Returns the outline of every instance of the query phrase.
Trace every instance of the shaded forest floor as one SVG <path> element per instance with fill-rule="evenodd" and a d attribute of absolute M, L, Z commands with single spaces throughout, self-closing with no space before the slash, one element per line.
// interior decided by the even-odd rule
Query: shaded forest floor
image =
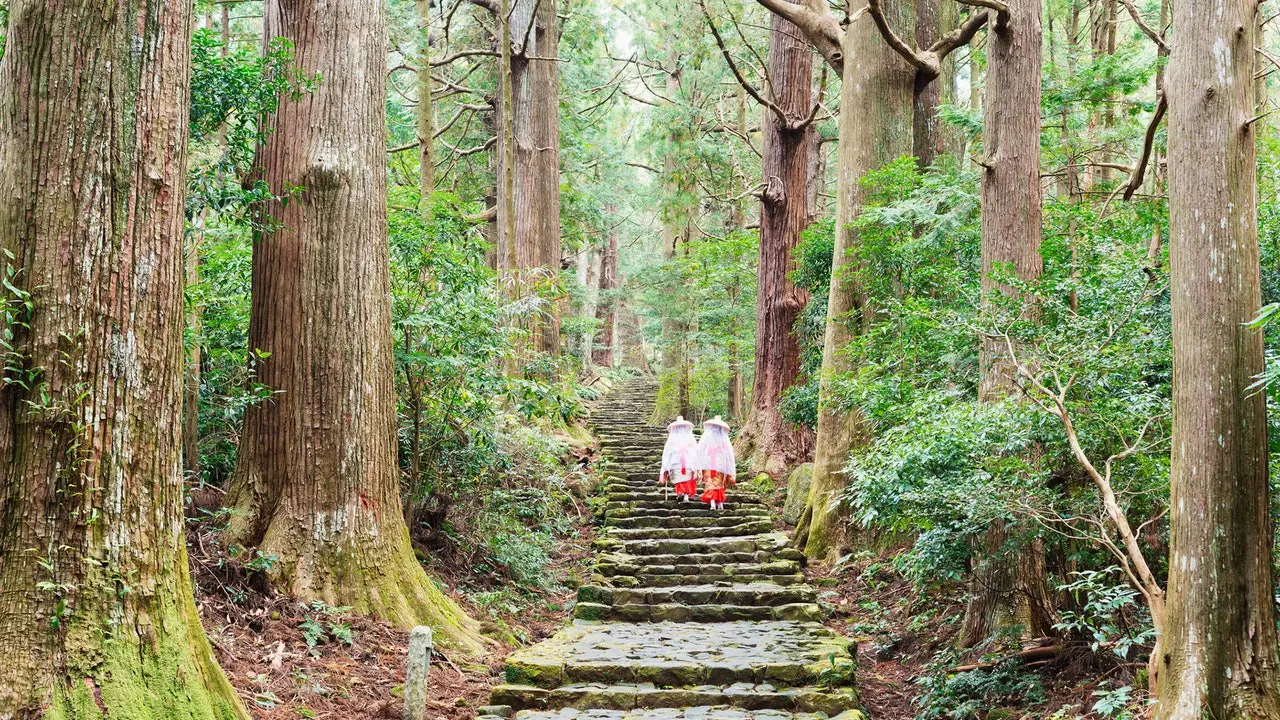
<path fill-rule="evenodd" d="M 213 521 L 191 521 L 188 536 L 199 610 L 217 657 L 253 717 L 262 720 L 400 718 L 409 632 L 378 621 L 346 615 L 339 609 L 300 604 L 297 600 L 269 593 L 261 576 L 230 557 L 218 544 L 218 529 Z M 490 687 L 498 681 L 504 659 L 518 644 L 535 642 L 551 635 L 567 621 L 576 589 L 570 583 L 551 591 L 517 591 L 501 578 L 477 575 L 467 552 L 454 552 L 427 567 L 429 572 L 472 617 L 478 619 L 489 637 L 497 637 L 489 654 L 478 662 L 438 652 L 431 659 L 429 708 L 431 717 L 464 720 L 475 718 L 475 709 L 487 703 Z M 590 544 L 595 534 L 586 515 L 575 533 L 560 537 L 551 564 L 554 578 L 589 577 Z M 502 602 L 480 606 L 473 598 L 501 589 Z"/>
<path fill-rule="evenodd" d="M 829 611 L 827 624 L 858 641 L 859 659 L 858 685 L 862 702 L 873 720 L 913 720 L 920 717 L 984 720 L 1029 720 L 1122 717 L 1135 716 L 1098 714 L 1092 710 L 1104 692 L 1132 682 L 1137 663 L 1114 663 L 1099 658 L 1084 641 L 1059 641 L 1060 650 L 1044 660 L 1005 665 L 996 671 L 986 666 L 1009 658 L 1022 644 L 960 652 L 954 649 L 956 633 L 963 618 L 965 589 L 958 584 L 921 593 L 892 564 L 897 550 L 887 549 L 876 555 L 867 554 L 837 568 L 812 567 L 805 570 L 810 582 L 820 588 L 820 600 Z M 949 672 L 953 667 L 983 665 L 982 669 L 961 673 Z"/>

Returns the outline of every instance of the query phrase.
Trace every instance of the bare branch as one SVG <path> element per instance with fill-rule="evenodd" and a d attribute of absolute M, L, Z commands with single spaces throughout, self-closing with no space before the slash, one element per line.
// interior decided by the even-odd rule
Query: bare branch
<path fill-rule="evenodd" d="M 930 77 L 935 77 L 940 73 L 940 69 L 935 65 L 931 65 L 927 59 L 913 47 L 904 42 L 893 30 L 889 25 L 880 6 L 879 0 L 868 0 L 867 8 L 879 32 L 889 46 L 920 72 L 929 74 Z"/>
<path fill-rule="evenodd" d="M 1167 102 L 1165 94 L 1161 92 L 1157 106 L 1145 133 L 1143 147 L 1139 158 L 1128 180 L 1123 187 L 1123 199 L 1127 201 L 1131 199 L 1136 191 L 1141 187 L 1152 151 L 1155 135 L 1159 124 L 1164 116 L 1167 109 Z"/>
<path fill-rule="evenodd" d="M 493 0 L 467 0 L 475 5 L 485 9 L 492 13 L 497 14 L 498 10 L 498 4 Z"/>
<path fill-rule="evenodd" d="M 499 53 L 487 50 L 469 50 L 456 52 L 436 60 L 430 62 L 430 67 L 438 67 L 449 64 L 459 59 L 468 57 L 481 56 L 498 57 Z"/>
<path fill-rule="evenodd" d="M 1145 22 L 1131 0 L 1121 0 L 1135 23 L 1143 33 L 1149 37 L 1157 46 L 1162 52 L 1169 52 L 1170 48 L 1162 34 L 1157 32 Z"/>
<path fill-rule="evenodd" d="M 844 58 L 842 46 L 844 38 L 844 32 L 840 23 L 832 13 L 826 0 L 806 0 L 802 2 L 790 2 L 786 0 L 758 0 L 760 5 L 798 27 L 812 45 L 836 72 L 842 74 Z"/>
<path fill-rule="evenodd" d="M 788 119 L 782 108 L 772 101 L 762 96 L 758 91 L 742 74 L 727 47 L 706 6 L 704 0 L 699 0 L 699 5 L 720 51 L 731 71 L 739 83 L 753 98 L 776 114 L 783 124 L 787 124 Z"/>
<path fill-rule="evenodd" d="M 928 52 L 937 55 L 939 64 L 953 51 L 968 44 L 980 29 L 987 24 L 988 14 L 984 12 L 973 12 L 965 23 L 942 36 L 929 47 Z"/>
<path fill-rule="evenodd" d="M 1003 26 L 1007 23 L 1009 16 L 1009 9 L 1007 4 L 1001 0 L 955 0 L 959 3 L 972 6 L 987 8 L 996 11 L 997 15 L 997 26 Z"/>

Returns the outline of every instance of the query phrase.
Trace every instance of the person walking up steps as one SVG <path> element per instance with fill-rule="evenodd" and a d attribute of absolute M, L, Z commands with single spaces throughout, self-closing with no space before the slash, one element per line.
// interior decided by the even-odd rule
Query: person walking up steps
<path fill-rule="evenodd" d="M 665 444 L 659 481 L 660 486 L 671 483 L 682 502 L 686 502 L 697 493 L 697 479 L 695 475 L 695 457 L 698 444 L 693 432 L 693 424 L 687 421 L 681 416 L 677 416 L 676 420 L 668 426 L 669 434 Z"/>
<path fill-rule="evenodd" d="M 702 500 L 710 504 L 712 510 L 724 510 L 727 488 L 736 484 L 736 461 L 733 448 L 729 438 L 729 427 L 718 415 L 712 419 L 704 422 L 702 435 L 698 442 L 696 468 L 705 490 L 701 496 Z"/>

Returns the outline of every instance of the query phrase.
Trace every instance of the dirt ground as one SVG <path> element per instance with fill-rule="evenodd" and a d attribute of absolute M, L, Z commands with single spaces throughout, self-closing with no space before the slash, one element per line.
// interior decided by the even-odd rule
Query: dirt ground
<path fill-rule="evenodd" d="M 223 669 L 255 719 L 264 720 L 401 718 L 408 632 L 374 620 L 338 614 L 270 593 L 259 577 L 233 562 L 219 546 L 216 529 L 198 521 L 189 526 L 190 553 L 202 620 Z M 435 653 L 430 671 L 429 717 L 451 720 L 469 720 L 488 700 L 490 686 L 499 681 L 503 658 L 515 648 L 512 644 L 497 642 L 482 663 Z M 451 590 L 450 595 L 487 628 L 504 630 L 493 634 L 511 640 L 518 636 L 531 643 L 548 636 L 566 622 L 574 591 L 566 587 L 559 592 L 531 596 L 516 610 L 477 607 L 463 594 Z M 583 576 L 594 531 L 585 520 L 576 535 L 563 538 L 554 559 L 556 577 Z M 452 590 L 475 577 L 459 566 L 442 565 L 428 570 Z"/>

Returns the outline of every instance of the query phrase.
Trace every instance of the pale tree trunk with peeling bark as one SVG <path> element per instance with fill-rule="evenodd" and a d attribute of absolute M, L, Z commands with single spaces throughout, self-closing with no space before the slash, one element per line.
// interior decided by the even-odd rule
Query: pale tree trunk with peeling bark
<path fill-rule="evenodd" d="M 105 4 L 21 0 L 10 4 L 6 51 L 0 65 L 0 244 L 4 252 L 6 321 L 5 381 L 0 395 L 0 717 L 247 719 L 247 713 L 213 657 L 194 602 L 184 539 L 182 456 L 184 214 L 191 16 L 189 4 L 123 1 Z"/>
<path fill-rule="evenodd" d="M 997 281 L 995 274 L 1007 266 L 1021 281 L 1034 282 L 1044 270 L 1040 252 L 1041 230 L 1040 144 L 1041 10 L 1040 0 L 1010 0 L 1006 11 L 988 10 L 988 72 L 986 78 L 983 139 L 982 212 L 982 288 L 985 304 L 997 293 L 1010 294 L 1014 289 Z M 961 647 L 971 647 L 1005 629 L 1019 626 L 1024 634 L 1037 637 L 1052 633 L 1055 612 L 1047 586 L 1043 543 L 1035 538 L 1024 544 L 1010 542 L 1007 524 L 997 520 L 975 544 L 970 597 L 959 639 Z M 998 338 L 984 337 L 981 342 L 979 400 L 998 402 L 1016 391 L 1015 366 L 1006 348 Z"/>
<path fill-rule="evenodd" d="M 789 465 L 805 460 L 812 446 L 812 434 L 782 417 L 780 405 L 783 393 L 797 381 L 800 372 L 799 341 L 793 328 L 809 297 L 788 277 L 794 268 L 793 249 L 798 245 L 801 233 L 812 221 L 809 189 L 811 157 L 817 150 L 816 131 L 811 120 L 814 108 L 812 78 L 813 53 L 796 28 L 786 19 L 772 14 L 767 58 L 771 106 L 763 109 L 763 168 L 757 296 L 755 369 L 751 409 L 734 445 L 752 473 L 763 472 L 779 478 Z"/>
<path fill-rule="evenodd" d="M 238 466 L 232 493 L 234 539 L 276 558 L 271 578 L 278 588 L 307 600 L 319 600 L 402 626 L 431 623 L 456 648 L 471 652 L 481 648 L 471 620 L 436 587 L 415 558 L 403 517 L 397 464 L 386 213 L 385 129 L 385 23 L 381 4 L 341 0 L 320 7 L 304 0 L 269 0 L 265 5 L 264 43 L 280 36 L 292 42 L 301 71 L 324 78 L 316 93 L 301 99 L 285 99 L 267 125 L 270 132 L 258 150 L 258 165 L 272 191 L 305 187 L 295 199 L 267 202 L 258 212 L 273 219 L 273 228 L 254 242 L 250 347 L 271 353 L 257 365 L 257 377 L 277 394 L 246 412 Z"/>
<path fill-rule="evenodd" d="M 1246 326 L 1261 306 L 1259 251 L 1257 235 L 1254 64 L 1257 4 L 1251 0 L 1228 0 L 1212 12 L 1190 0 L 1173 0 L 1173 49 L 1168 71 L 1168 169 L 1173 340 L 1173 424 L 1171 478 L 1169 575 L 1165 625 L 1157 664 L 1157 720 L 1280 718 L 1280 686 L 1274 606 L 1265 396 L 1249 388 L 1265 366 L 1261 331 Z"/>

